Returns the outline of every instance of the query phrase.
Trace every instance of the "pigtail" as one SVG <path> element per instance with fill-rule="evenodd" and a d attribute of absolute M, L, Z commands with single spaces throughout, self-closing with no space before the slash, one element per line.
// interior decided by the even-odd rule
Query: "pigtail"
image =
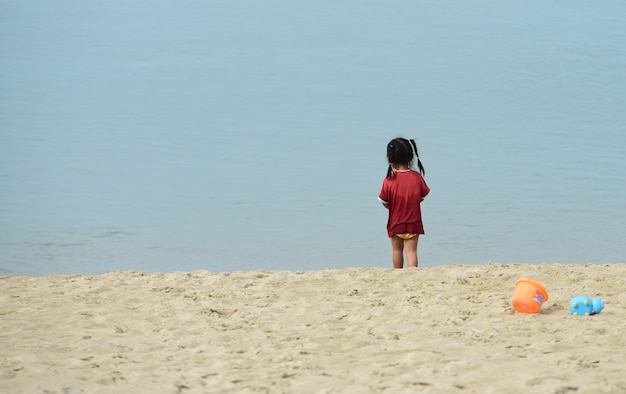
<path fill-rule="evenodd" d="M 417 159 L 417 163 L 419 171 L 422 175 L 425 175 L 425 170 L 419 158 L 418 149 L 417 151 L 417 146 L 414 139 L 410 139 L 410 142 L 413 147 L 414 152 Z"/>
<path fill-rule="evenodd" d="M 391 163 L 391 158 L 393 158 L 394 157 L 395 147 L 393 139 L 387 146 L 387 157 L 389 161 L 389 164 L 387 172 L 386 178 L 391 179 L 392 177 L 393 171 Z"/>

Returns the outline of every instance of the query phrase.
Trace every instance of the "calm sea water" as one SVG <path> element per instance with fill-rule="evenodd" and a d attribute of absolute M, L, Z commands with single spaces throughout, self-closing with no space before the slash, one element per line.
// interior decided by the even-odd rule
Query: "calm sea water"
<path fill-rule="evenodd" d="M 385 231 L 386 213 L 376 199 L 386 170 L 385 145 L 397 135 L 416 138 L 432 192 L 423 205 L 426 234 L 420 240 L 420 265 L 424 267 L 455 263 L 518 262 L 626 262 L 626 46 L 626 2 L 619 0 L 435 2 L 291 1 L 58 1 L 0 1 L 0 275 L 93 274 L 116 270 L 170 271 L 204 269 L 213 271 L 263 269 L 310 270 L 359 266 L 391 266 L 390 244 Z"/>

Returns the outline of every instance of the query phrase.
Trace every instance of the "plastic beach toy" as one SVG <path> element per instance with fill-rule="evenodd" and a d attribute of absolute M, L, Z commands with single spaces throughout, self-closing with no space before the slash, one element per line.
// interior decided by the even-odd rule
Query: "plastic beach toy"
<path fill-rule="evenodd" d="M 512 300 L 512 305 L 515 310 L 521 313 L 537 313 L 544 302 L 549 298 L 548 293 L 541 283 L 535 280 L 528 278 L 521 278 L 516 283 L 516 288 Z"/>
<path fill-rule="evenodd" d="M 578 296 L 571 299 L 569 305 L 569 309 L 571 314 L 576 315 L 584 315 L 586 316 L 600 313 L 604 307 L 604 303 L 602 299 L 598 298 L 591 299 L 590 297 L 586 296 Z"/>

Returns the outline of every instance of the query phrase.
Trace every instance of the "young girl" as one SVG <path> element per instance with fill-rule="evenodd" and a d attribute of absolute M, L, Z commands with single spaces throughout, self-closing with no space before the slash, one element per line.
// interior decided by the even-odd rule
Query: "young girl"
<path fill-rule="evenodd" d="M 417 250 L 419 235 L 424 233 L 422 221 L 420 204 L 430 191 L 423 177 L 425 170 L 419 158 L 416 144 L 413 139 L 395 138 L 387 146 L 387 157 L 389 164 L 387 175 L 383 182 L 381 191 L 378 198 L 389 211 L 387 227 L 388 236 L 391 238 L 393 263 L 394 268 L 403 268 L 404 264 L 403 253 L 406 249 L 408 267 L 418 267 Z M 418 172 L 412 168 L 414 158 L 417 158 Z"/>

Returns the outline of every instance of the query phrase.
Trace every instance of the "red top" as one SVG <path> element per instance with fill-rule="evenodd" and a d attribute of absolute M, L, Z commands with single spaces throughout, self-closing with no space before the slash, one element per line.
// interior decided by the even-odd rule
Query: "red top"
<path fill-rule="evenodd" d="M 408 170 L 404 171 L 393 171 L 391 178 L 384 178 L 382 188 L 378 198 L 382 202 L 388 204 L 389 212 L 389 217 L 387 225 L 387 229 L 389 237 L 399 234 L 407 233 L 414 234 L 424 234 L 422 221 L 420 204 L 422 199 L 429 194 L 430 190 L 421 174 L 414 170 Z"/>

